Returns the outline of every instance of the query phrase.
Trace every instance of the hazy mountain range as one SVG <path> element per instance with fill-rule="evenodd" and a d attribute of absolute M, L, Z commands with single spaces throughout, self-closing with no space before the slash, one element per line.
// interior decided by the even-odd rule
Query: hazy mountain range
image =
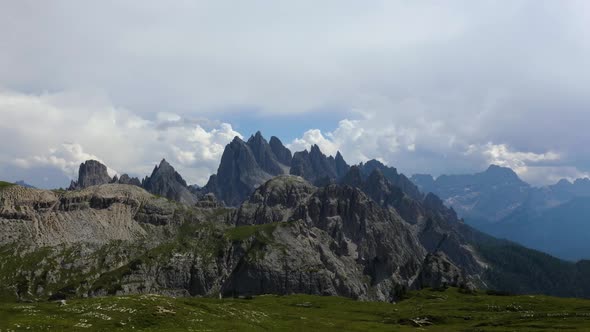
<path fill-rule="evenodd" d="M 441 197 L 447 206 L 451 207 L 468 223 L 481 230 L 498 237 L 505 238 L 565 259 L 576 260 L 590 257 L 590 244 L 587 240 L 590 230 L 590 180 L 586 178 L 573 181 L 561 180 L 556 184 L 543 187 L 534 187 L 521 180 L 514 171 L 508 168 L 493 165 L 481 173 L 458 175 L 442 175 L 435 179 L 429 175 L 415 175 L 410 178 L 423 192 L 432 192 Z"/>

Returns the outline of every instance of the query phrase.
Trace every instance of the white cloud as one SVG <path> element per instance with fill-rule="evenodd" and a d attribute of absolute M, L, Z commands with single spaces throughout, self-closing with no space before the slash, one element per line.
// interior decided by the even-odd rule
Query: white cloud
<path fill-rule="evenodd" d="M 581 171 L 575 167 L 571 166 L 530 166 L 523 172 L 519 173 L 519 176 L 524 180 L 530 183 L 538 185 L 543 185 L 556 184 L 560 179 L 565 179 L 571 182 L 580 178 L 590 178 L 590 173 Z"/>
<path fill-rule="evenodd" d="M 590 119 L 590 66 L 586 65 L 590 54 L 589 1 L 545 2 L 530 0 L 504 2 L 463 0 L 446 2 L 386 1 L 257 1 L 238 3 L 220 1 L 150 2 L 138 1 L 87 3 L 59 0 L 60 3 L 20 1 L 4 4 L 0 13 L 0 85 L 10 89 L 0 93 L 0 137 L 4 143 L 0 152 L 0 162 L 51 156 L 50 148 L 60 149 L 64 142 L 75 142 L 87 153 L 101 158 L 119 171 L 143 175 L 163 156 L 179 166 L 190 182 L 203 183 L 215 169 L 224 144 L 238 134 L 230 125 L 191 118 L 237 109 L 235 119 L 225 120 L 241 126 L 240 118 L 258 112 L 290 140 L 301 133 L 293 133 L 290 125 L 272 117 L 282 112 L 310 117 L 327 110 L 346 119 L 333 131 L 312 130 L 329 127 L 324 123 L 309 129 L 290 145 L 295 151 L 317 143 L 328 155 L 340 150 L 350 163 L 377 157 L 407 173 L 426 172 L 433 174 L 475 172 L 494 160 L 530 169 L 534 167 L 572 167 L 584 175 L 590 168 L 590 131 L 586 130 Z M 529 151 L 542 155 L 549 150 L 559 154 L 559 160 L 533 160 Z M 485 151 L 489 141 L 495 146 L 505 145 L 509 151 Z M 471 145 L 477 151 L 467 155 Z"/>
<path fill-rule="evenodd" d="M 210 175 L 215 172 L 225 145 L 236 136 L 242 136 L 226 123 L 221 123 L 209 129 L 195 121 L 170 113 L 160 113 L 154 120 L 146 119 L 130 111 L 114 107 L 102 97 L 85 93 L 65 93 L 34 95 L 4 90 L 0 95 L 0 140 L 13 143 L 4 145 L 0 154 L 0 162 L 24 168 L 33 169 L 41 167 L 51 167 L 59 169 L 70 178 L 76 178 L 79 163 L 89 159 L 95 159 L 107 164 L 111 175 L 126 172 L 139 176 L 147 176 L 162 157 L 168 159 L 190 183 L 204 184 Z M 37 179 L 43 179 L 43 174 L 36 174 Z"/>
<path fill-rule="evenodd" d="M 29 169 L 38 166 L 46 166 L 55 167 L 61 170 L 67 176 L 73 179 L 77 178 L 79 167 L 80 164 L 87 160 L 97 160 L 104 163 L 100 158 L 94 155 L 84 152 L 81 145 L 74 143 L 64 143 L 58 148 L 52 148 L 49 150 L 47 155 L 18 158 L 14 160 L 14 164 L 20 167 Z M 119 173 L 107 166 L 109 175 L 113 176 Z"/>
<path fill-rule="evenodd" d="M 334 131 L 323 133 L 317 129 L 308 130 L 301 138 L 297 138 L 288 146 L 295 150 L 307 149 L 316 143 L 324 153 L 334 155 L 339 149 L 347 161 L 354 163 L 364 162 L 370 159 L 377 159 L 395 167 L 400 167 L 403 171 L 418 172 L 416 159 L 422 158 L 416 154 L 422 154 L 427 167 L 424 171 L 430 172 L 435 164 L 448 164 L 437 175 L 445 172 L 456 173 L 453 167 L 458 164 L 466 165 L 472 168 L 465 172 L 479 171 L 492 164 L 511 168 L 524 179 L 538 185 L 551 184 L 562 178 L 572 179 L 588 175 L 572 167 L 561 167 L 550 164 L 562 162 L 562 156 L 553 150 L 540 153 L 514 150 L 506 144 L 495 144 L 491 142 L 483 144 L 466 144 L 466 138 L 457 136 L 445 122 L 430 123 L 418 119 L 412 122 L 408 121 L 403 122 L 412 126 L 398 129 L 395 121 L 382 121 L 380 117 L 367 116 L 362 120 L 342 120 Z M 455 164 L 448 165 L 450 158 Z"/>
<path fill-rule="evenodd" d="M 477 146 L 471 145 L 466 152 L 467 155 L 482 155 L 488 163 L 511 168 L 524 180 L 535 185 L 544 185 L 553 184 L 562 179 L 574 180 L 581 177 L 587 177 L 589 174 L 579 171 L 576 167 L 551 165 L 553 163 L 560 162 L 562 158 L 559 153 L 553 151 L 549 151 L 542 153 L 515 151 L 505 144 L 498 144 L 488 143 L 482 146 Z"/>
<path fill-rule="evenodd" d="M 513 151 L 505 144 L 497 144 L 487 143 L 486 145 L 477 149 L 476 147 L 475 151 L 479 150 L 486 157 L 490 164 L 495 164 L 500 166 L 509 167 L 518 172 L 526 172 L 527 165 L 530 163 L 535 163 L 560 160 L 559 154 L 551 151 L 543 153 L 524 152 L 518 151 Z M 474 150 L 471 146 L 468 151 L 472 154 Z"/>

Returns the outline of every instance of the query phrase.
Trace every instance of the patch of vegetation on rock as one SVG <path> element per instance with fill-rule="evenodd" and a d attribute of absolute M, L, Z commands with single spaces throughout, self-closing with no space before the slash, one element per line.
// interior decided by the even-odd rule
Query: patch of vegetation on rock
<path fill-rule="evenodd" d="M 2 190 L 9 187 L 16 185 L 13 183 L 2 181 L 0 181 L 0 190 Z"/>

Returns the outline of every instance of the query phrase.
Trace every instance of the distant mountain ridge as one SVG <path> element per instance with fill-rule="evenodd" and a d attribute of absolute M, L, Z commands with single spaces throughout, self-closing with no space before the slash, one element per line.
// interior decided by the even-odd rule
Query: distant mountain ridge
<path fill-rule="evenodd" d="M 544 251 L 562 258 L 574 260 L 590 257 L 590 243 L 586 240 L 590 235 L 590 213 L 583 209 L 583 202 L 590 204 L 590 179 L 579 179 L 572 183 L 566 180 L 561 180 L 556 184 L 539 188 L 531 186 L 520 179 L 514 171 L 508 168 L 491 165 L 486 171 L 474 174 L 454 175 L 442 175 L 435 179 L 429 175 L 414 175 L 410 178 L 423 192 L 432 192 L 441 197 L 447 206 L 453 207 L 462 218 L 479 229 L 493 235 L 515 241 L 535 249 Z M 579 234 L 584 235 L 580 239 Z"/>

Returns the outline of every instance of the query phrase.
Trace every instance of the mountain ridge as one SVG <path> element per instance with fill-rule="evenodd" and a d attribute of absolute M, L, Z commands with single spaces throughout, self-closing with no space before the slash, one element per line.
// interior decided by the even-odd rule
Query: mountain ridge
<path fill-rule="evenodd" d="M 520 243 L 535 249 L 544 251 L 565 259 L 576 260 L 590 257 L 590 247 L 584 239 L 579 238 L 577 234 L 590 234 L 586 220 L 590 220 L 590 213 L 586 213 L 579 205 L 571 205 L 571 201 L 577 201 L 590 197 L 590 179 L 578 179 L 573 182 L 562 180 L 555 184 L 542 187 L 534 187 L 521 180 L 514 171 L 508 168 L 492 165 L 481 173 L 457 175 L 442 175 L 435 179 L 431 176 L 422 174 L 413 175 L 411 179 L 424 191 L 430 191 L 440 196 L 447 206 L 453 207 L 468 223 L 485 232 Z"/>

